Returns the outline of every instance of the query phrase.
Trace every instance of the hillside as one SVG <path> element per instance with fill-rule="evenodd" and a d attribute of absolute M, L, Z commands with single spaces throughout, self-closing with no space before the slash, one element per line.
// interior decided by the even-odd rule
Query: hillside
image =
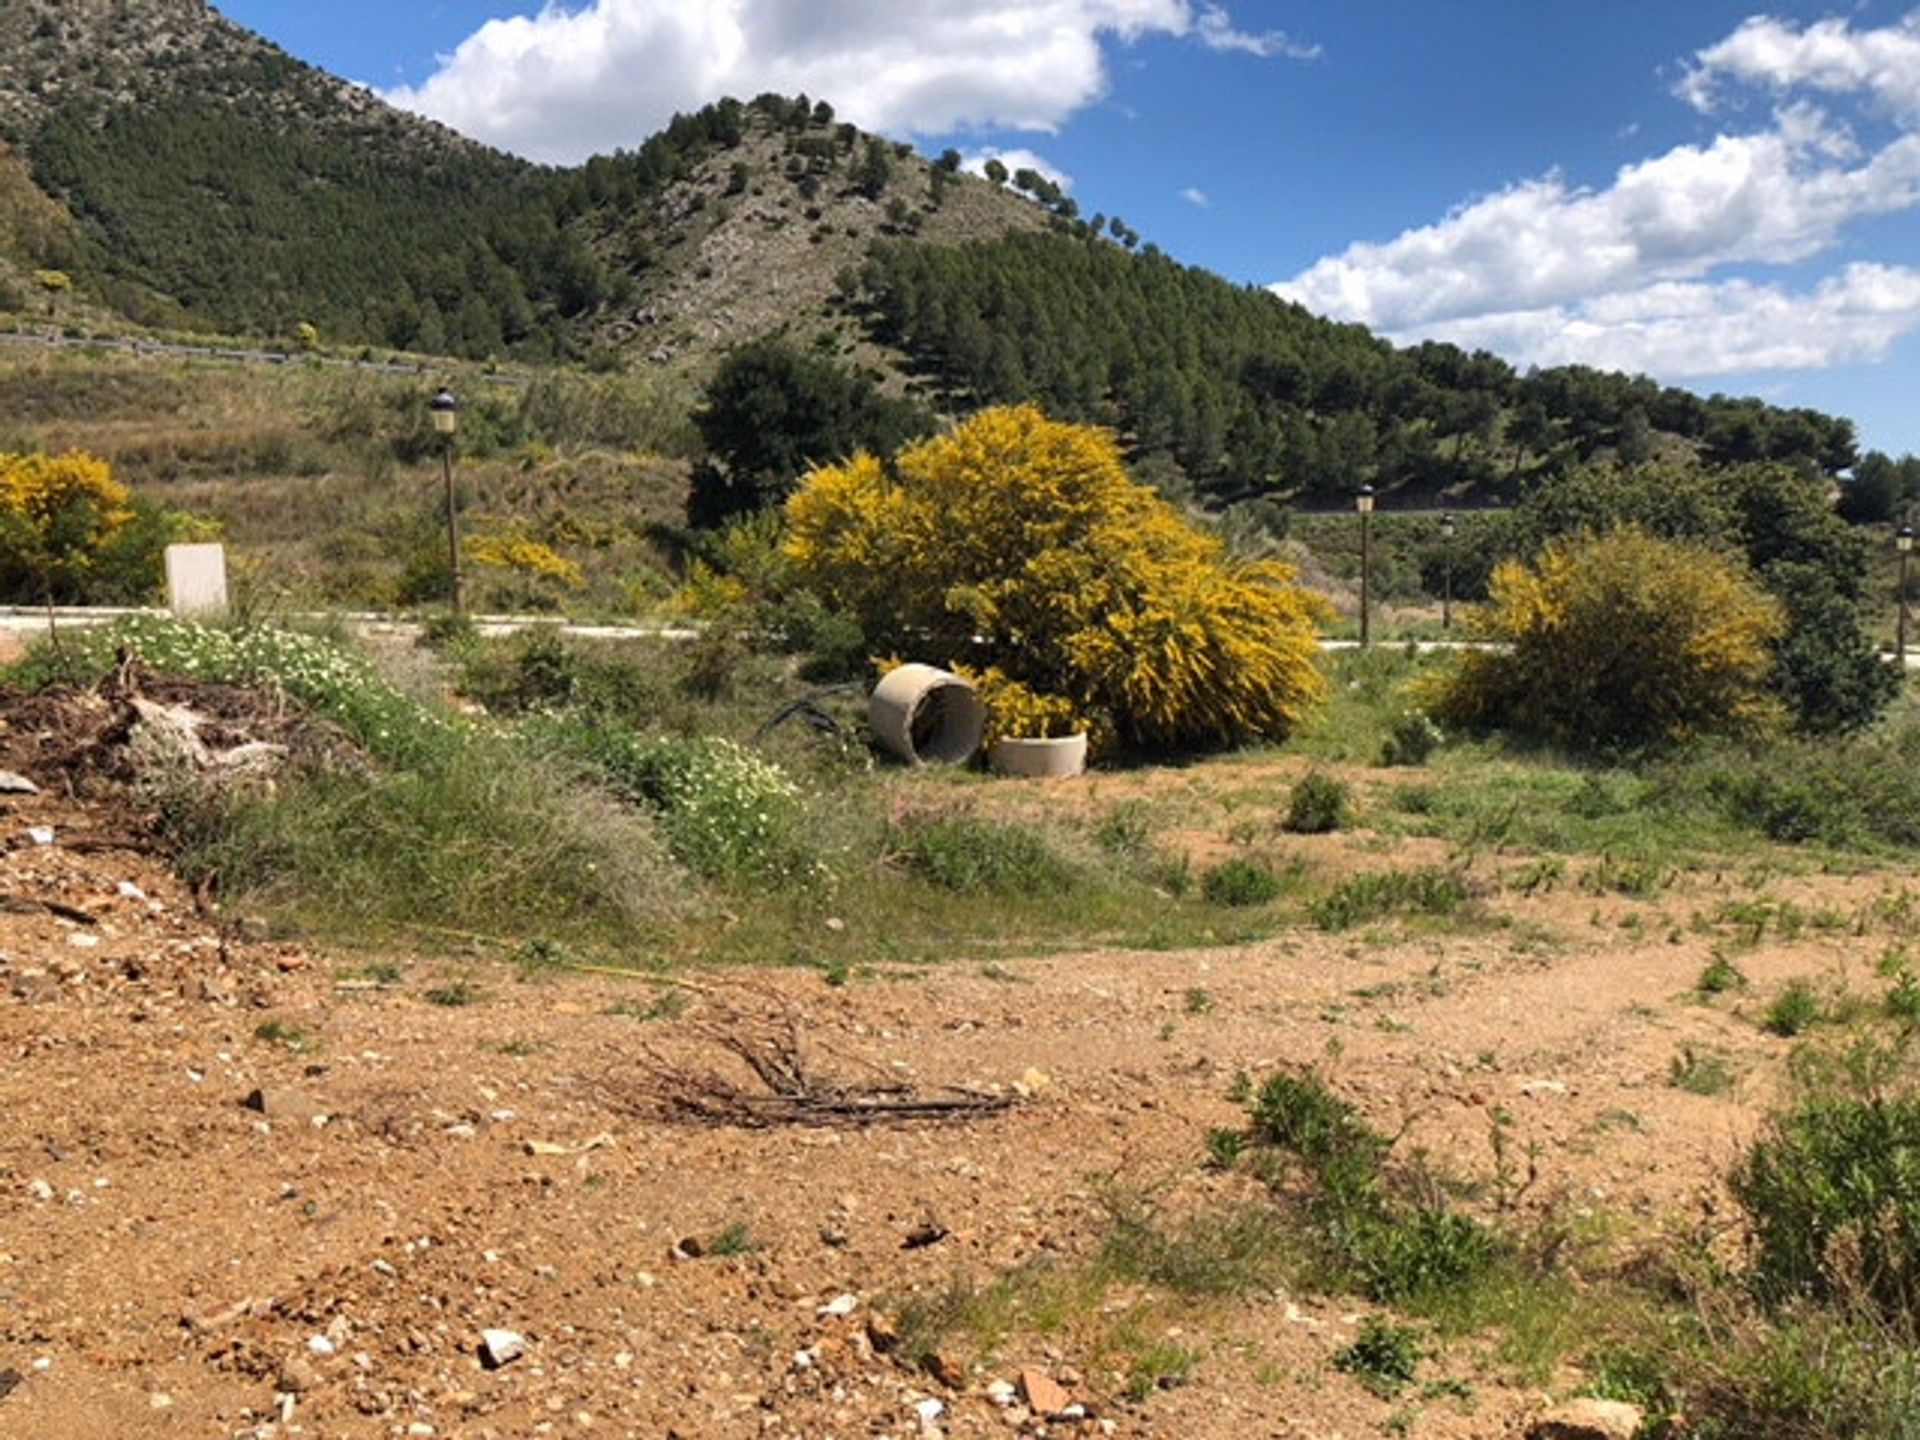
<path fill-rule="evenodd" d="M 829 103 L 773 95 L 714 103 L 639 144 L 566 171 L 535 167 L 388 107 L 368 91 L 301 63 L 195 0 L 0 0 L 0 136 L 27 166 L 0 164 L 0 304 L 39 315 L 31 271 L 44 265 L 73 271 L 79 293 L 71 323 L 91 300 L 137 324 L 288 338 L 310 323 L 328 344 L 662 368 L 701 382 L 733 345 L 778 333 L 816 356 L 835 357 L 952 415 L 987 403 L 1036 399 L 1058 414 L 1117 426 L 1156 483 L 1217 508 L 1256 498 L 1330 505 L 1368 479 L 1396 506 L 1499 501 L 1590 460 L 1786 461 L 1831 479 L 1856 460 L 1852 424 L 1829 415 L 1689 392 L 1575 366 L 1521 375 L 1496 357 L 1432 343 L 1405 350 L 1164 256 L 1117 217 L 1081 218 L 1076 202 L 1030 172 L 999 186 L 837 121 Z"/>

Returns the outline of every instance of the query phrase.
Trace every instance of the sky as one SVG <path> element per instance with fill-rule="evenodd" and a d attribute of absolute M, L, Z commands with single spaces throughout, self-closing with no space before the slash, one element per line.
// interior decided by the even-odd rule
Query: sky
<path fill-rule="evenodd" d="M 1865 447 L 1920 453 L 1920 10 L 1907 3 L 1728 0 L 898 0 L 297 0 L 214 0 L 216 8 L 300 56 L 497 147 L 553 164 L 638 144 L 678 111 L 771 90 L 829 100 L 841 117 L 933 153 L 956 147 L 976 169 L 994 154 L 1055 176 L 1088 213 L 1114 214 L 1173 256 L 1406 342 L 1433 337 L 1495 352 L 1518 366 L 1581 363 L 1853 417 Z"/>

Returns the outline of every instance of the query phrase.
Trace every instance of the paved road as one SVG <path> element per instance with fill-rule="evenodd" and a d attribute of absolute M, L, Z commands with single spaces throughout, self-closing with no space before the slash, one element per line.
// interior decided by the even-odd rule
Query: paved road
<path fill-rule="evenodd" d="M 681 641 L 696 639 L 701 632 L 697 627 L 644 622 L 590 623 L 557 620 L 552 616 L 499 614 L 472 616 L 477 632 L 490 637 L 508 636 L 528 629 L 548 627 L 573 638 L 619 640 L 658 639 Z M 379 612 L 300 612 L 284 618 L 297 623 L 343 623 L 362 634 L 417 638 L 423 627 L 420 621 Z M 128 607 L 57 607 L 54 613 L 58 626 L 84 628 L 135 615 L 165 616 L 164 609 Z M 29 640 L 44 631 L 48 622 L 45 608 L 0 607 L 0 634 Z M 1493 647 L 1486 642 L 1426 639 L 1410 641 L 1387 638 L 1377 642 L 1377 649 L 1404 649 L 1408 644 L 1421 653 Z M 1325 638 L 1318 643 L 1327 652 L 1360 649 L 1357 639 Z M 1919 647 L 1904 656 L 1907 670 L 1920 669 Z M 1892 652 L 1882 652 L 1882 659 L 1893 660 Z"/>

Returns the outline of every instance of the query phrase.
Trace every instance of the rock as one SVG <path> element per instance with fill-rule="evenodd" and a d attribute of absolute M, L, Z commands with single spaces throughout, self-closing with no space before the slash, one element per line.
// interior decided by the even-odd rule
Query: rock
<path fill-rule="evenodd" d="M 31 780 L 16 772 L 0 770 L 0 794 L 38 795 L 41 789 Z"/>
<path fill-rule="evenodd" d="M 41 1178 L 32 1180 L 27 1187 L 30 1195 L 36 1200 L 43 1202 L 49 1202 L 54 1198 L 55 1192 L 51 1184 L 46 1179 Z"/>
<path fill-rule="evenodd" d="M 259 1087 L 249 1093 L 243 1103 L 246 1108 L 253 1110 L 269 1118 L 309 1124 L 325 1119 L 327 1112 L 318 1102 L 303 1092 L 291 1087 Z"/>
<path fill-rule="evenodd" d="M 843 1317 L 851 1314 L 859 1305 L 858 1297 L 850 1293 L 844 1293 L 817 1308 L 816 1315 L 823 1318 L 832 1317 Z"/>
<path fill-rule="evenodd" d="M 278 1387 L 282 1392 L 294 1394 L 305 1394 L 317 1388 L 321 1379 L 313 1365 L 303 1357 L 295 1356 L 288 1359 L 280 1369 Z"/>
<path fill-rule="evenodd" d="M 42 826 L 29 826 L 26 832 L 32 843 L 38 846 L 51 846 L 55 840 L 55 832 L 52 827 Z"/>
<path fill-rule="evenodd" d="M 869 1315 L 866 1328 L 868 1340 L 876 1352 L 883 1354 L 890 1352 L 899 1341 L 899 1329 L 892 1317 L 876 1312 Z"/>
<path fill-rule="evenodd" d="M 999 1407 L 1004 1408 L 1014 1405 L 1019 1397 L 1018 1389 L 1014 1384 L 1003 1379 L 998 1379 L 987 1384 L 985 1393 L 990 1402 Z"/>
<path fill-rule="evenodd" d="M 1072 1402 L 1068 1391 L 1044 1371 L 1029 1367 L 1019 1372 L 1019 1388 L 1028 1405 L 1039 1417 L 1051 1417 L 1064 1411 Z"/>
<path fill-rule="evenodd" d="M 947 1351 L 935 1351 L 926 1357 L 925 1367 L 929 1374 L 942 1384 L 952 1389 L 961 1389 L 966 1385 L 968 1378 L 967 1368 L 956 1355 Z"/>
<path fill-rule="evenodd" d="M 0 1369 L 0 1400 L 4 1400 L 10 1393 L 23 1383 L 24 1378 L 19 1371 L 11 1368 Z"/>
<path fill-rule="evenodd" d="M 1526 1432 L 1527 1440 L 1631 1440 L 1640 1430 L 1644 1417 L 1640 1408 L 1624 1402 L 1581 1397 L 1555 1407 L 1534 1421 Z"/>
<path fill-rule="evenodd" d="M 489 1328 L 482 1331 L 479 1355 L 483 1365 L 488 1369 L 498 1369 L 525 1355 L 527 1346 L 525 1338 L 516 1332 L 510 1330 Z"/>
<path fill-rule="evenodd" d="M 930 1426 L 944 1414 L 946 1406 L 940 1399 L 930 1397 L 917 1402 L 914 1408 L 923 1427 Z"/>

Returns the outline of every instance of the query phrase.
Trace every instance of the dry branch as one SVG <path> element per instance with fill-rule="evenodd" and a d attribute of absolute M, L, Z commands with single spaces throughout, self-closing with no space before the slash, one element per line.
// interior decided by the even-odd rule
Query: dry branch
<path fill-rule="evenodd" d="M 690 1026 L 694 1039 L 735 1059 L 736 1075 L 680 1063 L 651 1048 L 642 1053 L 640 1075 L 605 1076 L 601 1087 L 616 1104 L 674 1122 L 760 1129 L 791 1125 L 821 1126 L 964 1121 L 1004 1112 L 1016 1103 L 1013 1097 L 959 1087 L 941 1087 L 929 1093 L 895 1082 L 857 1085 L 815 1073 L 810 1065 L 799 1014 L 776 996 L 774 1013 L 750 1015 L 726 1006 Z"/>

